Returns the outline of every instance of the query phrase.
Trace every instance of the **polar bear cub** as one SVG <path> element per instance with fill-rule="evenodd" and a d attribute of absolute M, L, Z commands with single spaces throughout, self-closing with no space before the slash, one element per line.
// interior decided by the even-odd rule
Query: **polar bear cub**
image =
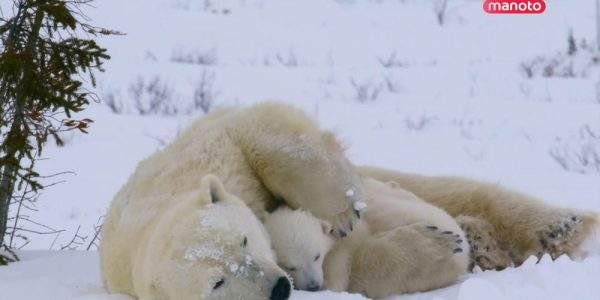
<path fill-rule="evenodd" d="M 267 217 L 264 224 L 272 240 L 272 246 L 276 253 L 279 266 L 286 270 L 293 279 L 294 285 L 297 289 L 303 290 L 314 291 L 320 290 L 323 286 L 324 279 L 323 270 L 323 263 L 326 255 L 334 244 L 334 238 L 329 234 L 332 229 L 329 223 L 318 219 L 308 212 L 303 210 L 293 210 L 287 207 L 281 207 Z"/>

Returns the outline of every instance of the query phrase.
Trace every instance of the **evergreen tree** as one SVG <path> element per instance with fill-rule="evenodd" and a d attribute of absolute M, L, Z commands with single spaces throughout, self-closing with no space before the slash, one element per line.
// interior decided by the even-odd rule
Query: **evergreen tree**
<path fill-rule="evenodd" d="M 69 130 L 78 130 L 84 133 L 92 121 L 88 119 L 72 119 L 72 113 L 83 111 L 95 95 L 83 86 L 82 78 L 90 78 L 91 86 L 95 86 L 93 71 L 103 71 L 102 66 L 103 62 L 109 59 L 106 49 L 98 45 L 94 40 L 97 36 L 115 34 L 116 32 L 92 26 L 81 21 L 86 17 L 81 14 L 80 6 L 89 4 L 92 0 L 13 0 L 13 17 L 0 19 L 0 37 L 1 41 L 0 56 L 0 246 L 8 250 L 6 238 L 10 206 L 19 190 L 28 188 L 36 192 L 43 188 L 33 163 L 41 155 L 44 146 L 50 137 L 59 145 L 63 144 L 60 133 Z M 11 258 L 0 256 L 0 264 L 6 264 Z"/>

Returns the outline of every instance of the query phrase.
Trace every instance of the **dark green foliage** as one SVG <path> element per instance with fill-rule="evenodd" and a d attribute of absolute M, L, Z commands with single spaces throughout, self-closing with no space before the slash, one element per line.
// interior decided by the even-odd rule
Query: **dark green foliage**
<path fill-rule="evenodd" d="M 84 87 L 83 78 L 89 78 L 92 87 L 96 85 L 92 71 L 103 71 L 102 63 L 110 58 L 106 49 L 98 45 L 94 39 L 100 35 L 108 35 L 117 33 L 80 22 L 81 16 L 80 6 L 89 4 L 90 0 L 13 0 L 13 16 L 6 19 L 0 19 L 0 38 L 2 43 L 0 57 L 0 246 L 7 248 L 4 237 L 7 233 L 7 224 L 9 207 L 17 192 L 26 187 L 35 192 L 44 187 L 38 180 L 40 176 L 33 168 L 33 163 L 41 154 L 48 137 L 52 137 L 58 145 L 62 145 L 61 132 L 75 129 L 85 133 L 88 126 L 92 121 L 88 119 L 76 120 L 72 119 L 72 112 L 82 112 L 95 95 Z M 0 264 L 6 260 L 0 260 Z"/>

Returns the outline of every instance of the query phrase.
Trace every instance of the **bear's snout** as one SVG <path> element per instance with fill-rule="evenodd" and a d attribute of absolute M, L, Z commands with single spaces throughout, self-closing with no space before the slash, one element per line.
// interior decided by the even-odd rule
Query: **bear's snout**
<path fill-rule="evenodd" d="M 270 300 L 285 300 L 289 298 L 291 289 L 291 284 L 289 280 L 284 276 L 280 276 L 282 277 L 279 277 L 276 283 L 271 292 Z"/>
<path fill-rule="evenodd" d="M 306 290 L 311 292 L 318 291 L 322 288 L 321 287 L 319 283 L 315 281 L 311 281 L 307 287 Z"/>

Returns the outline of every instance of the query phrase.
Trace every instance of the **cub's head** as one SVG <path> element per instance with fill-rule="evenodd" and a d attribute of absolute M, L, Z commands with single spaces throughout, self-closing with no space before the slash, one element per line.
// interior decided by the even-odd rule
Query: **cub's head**
<path fill-rule="evenodd" d="M 286 207 L 282 207 L 270 214 L 265 221 L 265 225 L 271 239 L 272 244 L 277 256 L 277 263 L 293 277 L 295 287 L 301 290 L 317 291 L 323 287 L 324 278 L 323 273 L 323 263 L 325 256 L 329 251 L 333 245 L 334 239 L 330 236 L 331 226 L 326 222 L 319 220 L 307 211 L 297 210 L 292 210 Z"/>
<path fill-rule="evenodd" d="M 262 224 L 244 202 L 233 195 L 226 192 L 222 184 L 216 177 L 209 175 L 203 178 L 201 191 L 191 205 L 178 207 L 178 212 L 168 221 L 173 223 L 170 238 L 163 242 L 166 250 L 157 259 L 165 262 L 160 276 L 155 285 L 157 289 L 153 294 L 158 295 L 157 299 L 261 299 L 284 300 L 289 298 L 292 286 L 285 272 L 278 266 L 265 229 Z"/>

